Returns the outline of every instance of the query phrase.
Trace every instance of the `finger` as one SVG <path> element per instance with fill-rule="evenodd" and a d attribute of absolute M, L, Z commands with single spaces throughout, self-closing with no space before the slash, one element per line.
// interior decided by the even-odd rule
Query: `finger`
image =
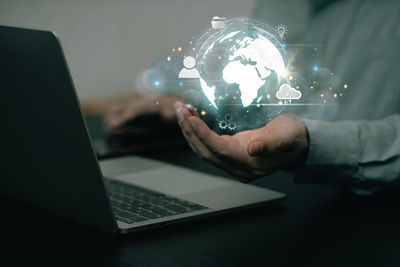
<path fill-rule="evenodd" d="M 120 125 L 120 119 L 122 112 L 123 114 L 123 110 L 122 108 L 118 110 L 113 111 L 115 112 L 110 112 L 105 115 L 105 121 L 106 125 L 110 130 L 114 130 L 118 128 Z"/>
<path fill-rule="evenodd" d="M 197 117 L 192 116 L 187 119 L 190 123 L 196 136 L 202 144 L 204 146 L 219 159 L 227 164 L 231 164 L 233 166 L 238 167 L 244 164 L 248 159 L 248 155 L 246 149 L 238 142 L 231 137 L 227 136 L 221 136 L 217 134 L 213 131 L 208 128 L 204 121 Z"/>
<path fill-rule="evenodd" d="M 199 139 L 194 132 L 192 127 L 189 121 L 194 116 L 189 116 L 180 124 L 182 129 L 183 134 L 185 138 L 191 147 L 193 151 L 202 157 L 202 158 L 233 176 L 243 182 L 248 182 L 252 180 L 249 174 L 245 171 L 239 168 L 237 168 L 238 164 L 232 164 L 227 160 L 220 159 L 216 153 L 211 152 Z"/>
<path fill-rule="evenodd" d="M 160 100 L 156 101 L 157 105 L 159 108 L 159 113 L 162 118 L 166 120 L 170 120 L 174 118 L 175 116 L 175 109 L 170 99 L 163 99 L 161 98 Z"/>
<path fill-rule="evenodd" d="M 202 157 L 208 159 L 213 159 L 214 157 L 210 151 L 201 143 L 193 131 L 193 130 L 187 119 L 180 119 L 181 122 L 179 124 L 181 128 L 183 134 L 186 140 L 192 149 L 192 150 L 198 154 Z M 190 114 L 184 114 L 183 116 L 184 118 L 191 115 L 186 109 L 186 112 L 184 110 L 183 113 L 188 113 Z M 178 114 L 182 113 L 182 109 L 178 109 Z"/>
<path fill-rule="evenodd" d="M 170 120 L 174 118 L 175 116 L 175 110 L 171 108 L 163 108 L 162 110 L 161 108 L 160 114 L 161 112 L 161 117 L 166 120 Z"/>
<path fill-rule="evenodd" d="M 104 114 L 104 119 L 107 123 L 112 121 L 122 110 L 123 109 L 121 104 L 113 104 Z"/>
<path fill-rule="evenodd" d="M 204 130 L 214 137 L 217 137 L 222 144 L 228 145 L 227 141 L 223 137 L 219 136 L 208 128 L 208 126 L 199 118 L 191 115 L 182 102 L 178 102 L 173 105 L 177 110 L 177 115 L 179 124 L 185 137 L 192 149 L 206 160 L 227 172 L 238 179 L 243 182 L 248 182 L 252 180 L 252 176 L 246 171 L 237 166 L 241 166 L 236 161 L 232 164 L 233 161 L 228 159 L 222 159 L 220 158 L 222 147 L 210 147 L 214 150 L 212 152 L 203 142 L 207 139 L 207 135 L 203 134 L 201 135 L 202 139 L 201 141 L 198 136 L 195 132 L 190 122 L 191 120 L 195 119 L 200 122 L 200 127 L 204 127 Z M 190 111 L 195 112 L 194 108 Z M 182 112 L 184 114 L 179 114 Z M 215 141 L 218 143 L 218 140 Z M 208 144 L 208 142 L 204 142 Z"/>
<path fill-rule="evenodd" d="M 180 109 L 178 108 L 187 109 L 186 105 L 182 102 L 180 101 L 176 101 L 173 105 L 173 106 L 175 109 L 176 110 Z"/>
<path fill-rule="evenodd" d="M 202 156 L 207 157 L 205 158 L 211 157 L 211 153 L 208 150 L 198 139 L 194 133 L 192 128 L 188 121 L 188 118 L 192 116 L 190 112 L 186 109 L 184 105 L 180 103 L 179 102 L 176 106 L 177 108 L 176 113 L 180 127 L 185 138 L 191 147 L 194 151 Z"/>
<path fill-rule="evenodd" d="M 135 118 L 137 116 L 136 111 L 135 109 L 131 108 L 125 108 L 122 112 L 115 117 L 113 121 L 113 126 L 115 127 L 119 127 L 121 126 L 128 121 Z"/>
<path fill-rule="evenodd" d="M 203 158 L 215 165 L 225 170 L 229 170 L 229 167 L 217 158 L 202 144 L 194 133 L 192 128 L 188 120 L 191 116 L 191 113 L 185 107 L 182 103 L 177 103 L 174 107 L 177 107 L 177 118 L 183 134 L 189 145 L 195 153 L 199 154 Z"/>
<path fill-rule="evenodd" d="M 189 104 L 186 105 L 186 106 L 192 115 L 192 116 L 199 117 L 199 115 L 197 111 L 196 110 L 193 105 Z"/>
<path fill-rule="evenodd" d="M 249 135 L 249 132 L 244 132 L 243 134 L 242 142 L 229 136 L 221 136 L 210 130 L 206 124 L 201 119 L 192 116 L 188 118 L 195 133 L 200 142 L 225 166 L 227 166 L 224 170 L 238 178 L 242 178 L 241 181 L 250 181 L 257 177 L 264 176 L 262 175 L 249 172 L 249 167 L 253 168 L 255 166 L 263 166 L 249 156 L 246 145 L 245 136 Z"/>
<path fill-rule="evenodd" d="M 255 134 L 253 139 L 249 143 L 247 148 L 249 155 L 254 156 L 268 156 L 275 155 L 285 149 L 289 143 L 291 133 L 289 133 L 288 129 L 283 129 L 273 127 L 266 125 L 262 130 Z"/>

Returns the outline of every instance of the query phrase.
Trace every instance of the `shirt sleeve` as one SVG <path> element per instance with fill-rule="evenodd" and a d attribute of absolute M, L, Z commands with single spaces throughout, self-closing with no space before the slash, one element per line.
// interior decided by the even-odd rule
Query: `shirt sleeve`
<path fill-rule="evenodd" d="M 326 176 L 329 183 L 346 183 L 354 185 L 360 185 L 364 184 L 375 185 L 396 182 L 400 179 L 400 114 L 395 114 L 384 119 L 373 121 L 341 121 L 333 122 L 310 120 L 303 119 L 308 128 L 309 136 L 309 152 L 305 167 L 296 173 L 296 181 L 301 182 L 314 182 L 318 181 L 322 182 Z"/>

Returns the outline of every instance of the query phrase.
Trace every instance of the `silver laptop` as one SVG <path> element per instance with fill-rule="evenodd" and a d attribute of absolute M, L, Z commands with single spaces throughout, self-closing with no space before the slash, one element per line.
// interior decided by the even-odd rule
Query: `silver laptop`
<path fill-rule="evenodd" d="M 202 217 L 262 204 L 283 199 L 285 195 L 280 193 L 152 160 L 133 156 L 104 160 L 99 163 L 93 150 L 69 72 L 57 37 L 52 32 L 0 26 L 0 75 L 2 127 L 0 132 L 3 142 L 0 155 L 1 164 L 0 193 L 4 195 L 78 222 L 110 234 L 120 234 Z"/>

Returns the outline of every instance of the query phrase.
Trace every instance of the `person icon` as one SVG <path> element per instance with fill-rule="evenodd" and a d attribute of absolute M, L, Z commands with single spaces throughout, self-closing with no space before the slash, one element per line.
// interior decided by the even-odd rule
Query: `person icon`
<path fill-rule="evenodd" d="M 188 56 L 184 58 L 183 63 L 184 67 L 179 73 L 178 77 L 181 78 L 200 78 L 200 75 L 197 69 L 195 68 L 194 67 L 196 63 L 196 61 L 193 57 L 189 56 Z"/>

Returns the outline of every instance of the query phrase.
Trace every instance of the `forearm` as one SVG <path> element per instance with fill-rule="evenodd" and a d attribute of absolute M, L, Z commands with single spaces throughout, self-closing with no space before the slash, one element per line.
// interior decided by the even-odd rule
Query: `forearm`
<path fill-rule="evenodd" d="M 386 183 L 395 181 L 400 178 L 400 115 L 396 114 L 381 120 L 373 121 L 344 121 L 332 122 L 304 120 L 308 129 L 310 140 L 309 152 L 304 170 L 299 171 L 297 181 L 308 180 L 303 178 L 306 174 L 309 180 L 312 173 L 305 171 L 322 166 L 328 166 L 337 173 L 346 174 L 353 182 L 360 183 L 364 182 L 371 183 Z"/>

